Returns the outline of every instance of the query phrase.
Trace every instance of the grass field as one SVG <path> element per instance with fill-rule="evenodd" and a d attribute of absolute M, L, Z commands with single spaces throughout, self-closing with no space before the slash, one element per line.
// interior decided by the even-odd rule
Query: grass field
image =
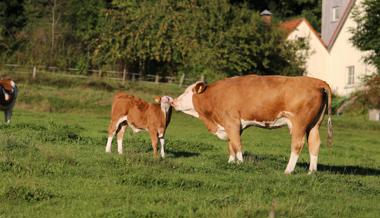
<path fill-rule="evenodd" d="M 103 89 L 95 85 L 51 86 L 25 82 L 19 84 L 20 94 L 11 125 L 0 124 L 0 217 L 267 217 L 273 211 L 276 217 L 380 217 L 380 123 L 366 121 L 364 116 L 348 116 L 334 117 L 334 145 L 331 150 L 326 147 L 326 128 L 321 128 L 322 145 L 317 174 L 307 176 L 308 160 L 307 146 L 303 151 L 293 175 L 287 176 L 283 174 L 290 152 L 290 137 L 287 129 L 267 130 L 251 128 L 244 132 L 243 139 L 245 161 L 242 165 L 228 164 L 227 144 L 209 133 L 200 121 L 180 113 L 174 113 L 171 124 L 167 131 L 166 158 L 154 160 L 147 133 L 132 134 L 130 129 L 125 137 L 124 155 L 117 155 L 115 141 L 111 155 L 105 152 L 111 97 L 116 89 L 124 89 L 145 99 L 167 92 L 172 95 L 178 94 L 181 90 L 175 87 L 152 85 L 141 86 L 131 85 Z"/>

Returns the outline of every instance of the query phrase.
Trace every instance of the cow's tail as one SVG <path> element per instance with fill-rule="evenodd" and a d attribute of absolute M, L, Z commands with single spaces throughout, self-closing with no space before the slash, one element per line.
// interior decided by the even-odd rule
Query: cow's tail
<path fill-rule="evenodd" d="M 332 118 L 331 120 L 332 112 L 332 93 L 331 89 L 327 83 L 325 83 L 323 87 L 324 91 L 325 94 L 327 98 L 325 102 L 325 106 L 326 104 L 328 118 L 327 123 L 327 134 L 328 132 L 327 139 L 327 145 L 330 147 L 332 147 L 333 141 L 333 135 Z"/>

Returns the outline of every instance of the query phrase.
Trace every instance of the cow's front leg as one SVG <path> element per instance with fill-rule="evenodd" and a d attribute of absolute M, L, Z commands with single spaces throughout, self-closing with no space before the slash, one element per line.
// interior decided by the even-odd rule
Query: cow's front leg
<path fill-rule="evenodd" d="M 228 163 L 234 163 L 236 158 L 236 155 L 232 144 L 230 140 L 228 143 L 229 154 L 230 154 L 229 158 Z"/>
<path fill-rule="evenodd" d="M 11 120 L 12 114 L 12 108 L 8 108 L 4 111 L 5 121 L 8 125 L 9 124 Z"/>
<path fill-rule="evenodd" d="M 149 130 L 149 132 L 151 139 L 151 143 L 152 145 L 154 158 L 158 158 L 157 146 L 158 142 L 158 135 L 157 131 L 153 130 Z"/>
<path fill-rule="evenodd" d="M 164 146 L 165 142 L 164 135 L 164 130 L 159 130 L 158 137 L 160 141 L 160 153 L 162 158 L 166 157 L 165 156 Z"/>
<path fill-rule="evenodd" d="M 242 148 L 241 143 L 240 132 L 240 128 L 236 127 L 228 128 L 228 126 L 226 130 L 229 140 L 229 147 L 230 155 L 229 162 L 233 162 L 235 159 L 236 158 L 238 163 L 242 163 L 243 161 Z"/>

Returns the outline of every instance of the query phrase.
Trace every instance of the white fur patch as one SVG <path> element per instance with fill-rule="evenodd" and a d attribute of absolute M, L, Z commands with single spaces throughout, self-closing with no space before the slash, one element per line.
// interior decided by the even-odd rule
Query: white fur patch
<path fill-rule="evenodd" d="M 122 154 L 123 152 L 123 144 L 122 143 L 123 139 L 117 139 L 118 151 L 119 154 Z"/>
<path fill-rule="evenodd" d="M 222 127 L 222 126 L 218 124 L 217 126 L 218 128 L 216 132 L 215 131 L 215 135 L 220 139 L 223 140 L 228 140 L 228 136 L 226 132 L 225 131 L 224 127 Z"/>
<path fill-rule="evenodd" d="M 5 101 L 9 101 L 10 97 L 10 95 L 8 95 L 5 91 L 4 94 Z"/>
<path fill-rule="evenodd" d="M 237 152 L 236 157 L 239 162 L 243 162 L 243 157 L 242 152 Z"/>
<path fill-rule="evenodd" d="M 106 152 L 109 153 L 111 152 L 111 147 L 113 136 L 114 135 L 110 136 L 109 136 L 107 140 L 106 148 Z"/>
<path fill-rule="evenodd" d="M 234 155 L 230 155 L 229 158 L 228 163 L 232 163 L 235 162 L 235 156 Z"/>
<path fill-rule="evenodd" d="M 309 172 L 317 171 L 317 168 L 318 156 L 317 156 L 310 154 L 310 159 Z"/>
<path fill-rule="evenodd" d="M 285 171 L 285 174 L 290 174 L 294 171 L 299 155 L 293 152 L 291 152 L 291 154 L 287 167 Z"/>
<path fill-rule="evenodd" d="M 192 84 L 187 88 L 183 94 L 178 97 L 173 101 L 173 105 L 176 111 L 181 111 L 184 113 L 188 114 L 197 118 L 199 118 L 199 114 L 196 111 L 194 107 L 193 100 L 193 93 L 192 89 L 194 88 L 196 84 Z"/>
<path fill-rule="evenodd" d="M 164 158 L 165 156 L 164 146 L 165 142 L 164 138 L 160 138 L 160 149 L 161 157 Z"/>
<path fill-rule="evenodd" d="M 13 88 L 15 87 L 15 85 L 14 81 L 11 81 L 10 83 Z"/>

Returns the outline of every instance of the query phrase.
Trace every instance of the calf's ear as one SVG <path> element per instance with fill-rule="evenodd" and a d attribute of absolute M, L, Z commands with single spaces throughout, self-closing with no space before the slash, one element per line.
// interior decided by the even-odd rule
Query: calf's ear
<path fill-rule="evenodd" d="M 205 90 L 207 87 L 206 83 L 204 82 L 197 82 L 194 88 L 193 89 L 193 93 L 200 94 L 205 91 Z"/>
<path fill-rule="evenodd" d="M 154 99 L 155 102 L 159 104 L 161 101 L 161 97 L 159 96 L 155 96 Z"/>

